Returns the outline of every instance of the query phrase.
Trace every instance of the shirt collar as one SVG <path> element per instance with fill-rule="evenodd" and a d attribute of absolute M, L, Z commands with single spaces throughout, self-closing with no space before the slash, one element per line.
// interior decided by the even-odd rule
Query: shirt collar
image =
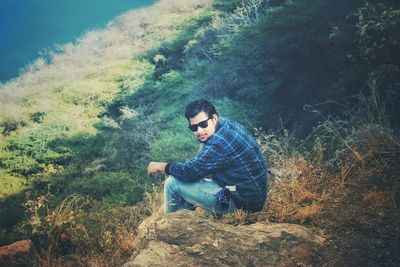
<path fill-rule="evenodd" d="M 215 136 L 219 134 L 220 129 L 222 128 L 225 123 L 225 119 L 223 118 L 219 118 L 218 123 L 217 121 L 216 129 L 214 133 L 205 143 L 205 144 L 209 143 L 210 140 L 214 139 Z"/>

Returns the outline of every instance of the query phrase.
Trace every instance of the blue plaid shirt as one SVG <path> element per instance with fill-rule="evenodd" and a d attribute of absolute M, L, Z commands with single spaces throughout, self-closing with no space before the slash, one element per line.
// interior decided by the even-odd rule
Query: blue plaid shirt
<path fill-rule="evenodd" d="M 266 198 L 267 188 L 267 178 L 266 163 L 258 145 L 252 136 L 243 126 L 236 122 L 226 119 L 221 118 L 218 123 L 216 131 L 207 141 L 200 152 L 193 159 L 179 163 L 169 163 L 166 169 L 167 173 L 184 182 L 193 182 L 205 177 L 212 177 L 213 180 L 222 187 L 236 185 L 236 191 L 231 192 L 232 199 L 237 207 L 250 211 L 258 211 L 262 209 Z"/>

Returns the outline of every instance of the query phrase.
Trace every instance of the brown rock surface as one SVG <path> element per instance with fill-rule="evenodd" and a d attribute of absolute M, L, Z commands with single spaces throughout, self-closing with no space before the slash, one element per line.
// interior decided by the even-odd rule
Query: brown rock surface
<path fill-rule="evenodd" d="M 39 257 L 35 249 L 31 240 L 21 240 L 5 246 L 0 247 L 0 266 L 25 267 L 31 267 L 38 266 L 39 262 Z"/>
<path fill-rule="evenodd" d="M 250 225 L 236 226 L 228 225 L 213 221 L 191 211 L 184 210 L 163 216 L 153 216 L 144 221 L 139 228 L 139 232 L 136 240 L 138 249 L 129 261 L 123 267 L 140 266 L 304 266 L 309 260 L 314 248 L 323 244 L 324 240 L 306 228 L 298 225 L 288 224 L 254 223 Z"/>

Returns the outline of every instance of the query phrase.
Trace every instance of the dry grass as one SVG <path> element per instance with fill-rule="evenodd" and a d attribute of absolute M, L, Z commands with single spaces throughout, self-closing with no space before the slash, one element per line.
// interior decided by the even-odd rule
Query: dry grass
<path fill-rule="evenodd" d="M 159 210 L 164 208 L 163 207 L 163 192 L 162 188 L 154 185 L 153 186 L 152 190 L 145 192 L 144 198 L 145 208 L 146 211 L 151 214 L 155 214 L 162 211 Z"/>
<path fill-rule="evenodd" d="M 67 198 L 59 205 L 53 209 L 48 204 L 51 200 L 51 195 L 47 194 L 46 195 L 37 197 L 33 200 L 29 200 L 25 205 L 28 210 L 31 214 L 30 224 L 35 235 L 41 243 L 42 249 L 40 254 L 41 258 L 40 266 L 116 266 L 122 265 L 133 252 L 135 248 L 134 240 L 136 235 L 136 229 L 146 215 L 145 205 L 138 205 L 135 207 L 117 207 L 109 208 L 105 207 L 100 203 L 93 202 L 89 199 L 74 195 Z M 43 213 L 47 214 L 45 216 L 39 215 Z"/>
<path fill-rule="evenodd" d="M 299 145 L 294 138 L 286 133 L 279 138 L 269 135 L 259 134 L 259 143 L 269 163 L 270 179 L 268 198 L 263 210 L 255 215 L 256 220 L 260 221 L 265 220 L 280 222 L 303 223 L 319 219 L 325 212 L 329 213 L 332 203 L 340 203 L 344 200 L 354 183 L 364 183 L 360 179 L 367 180 L 371 177 L 383 177 L 400 151 L 399 138 L 383 123 L 379 124 L 371 114 L 368 121 L 359 118 L 363 111 L 354 112 L 348 120 L 328 118 L 308 140 L 308 146 Z M 386 186 L 386 192 L 370 192 L 365 194 L 363 199 L 367 203 L 375 207 L 384 205 L 388 206 L 387 202 L 395 203 L 396 190 L 391 188 L 398 188 L 397 183 L 392 182 Z M 236 223 L 235 215 L 231 215 L 225 219 L 229 223 Z"/>
<path fill-rule="evenodd" d="M 322 214 L 322 205 L 318 204 L 310 204 L 312 205 L 305 206 L 299 209 L 295 215 L 295 218 L 303 222 L 304 221 L 310 220 L 315 218 Z"/>
<path fill-rule="evenodd" d="M 388 198 L 384 192 L 380 191 L 368 191 L 370 192 L 366 192 L 363 196 L 363 200 L 367 205 L 377 207 L 381 207 L 387 205 L 388 199 Z"/>
<path fill-rule="evenodd" d="M 154 186 L 151 190 L 145 193 L 144 201 L 135 205 L 134 207 L 125 207 L 101 208 L 101 204 L 97 204 L 93 207 L 95 211 L 90 213 L 82 213 L 80 218 L 81 232 L 79 235 L 73 234 L 68 237 L 75 244 L 76 248 L 75 252 L 66 257 L 60 256 L 54 253 L 50 256 L 53 262 L 49 265 L 42 266 L 91 266 L 96 267 L 100 266 L 105 267 L 119 266 L 123 265 L 135 250 L 137 245 L 135 241 L 136 233 L 137 228 L 144 218 L 160 211 L 162 200 L 162 194 L 159 187 Z M 95 227 L 95 229 L 89 229 L 90 221 L 94 223 L 91 227 Z M 55 262 L 60 265 L 54 265 Z"/>
<path fill-rule="evenodd" d="M 324 155 L 324 149 L 318 141 L 310 151 L 301 153 L 298 149 L 291 149 L 287 147 L 292 145 L 293 143 L 287 135 L 283 137 L 285 139 L 278 139 L 271 136 L 261 135 L 259 139 L 262 148 L 267 156 L 272 155 L 269 161 L 271 172 L 268 197 L 264 210 L 257 215 L 258 220 L 269 220 L 281 222 L 301 222 L 318 217 L 321 213 L 324 207 L 324 202 L 329 198 L 329 194 L 322 188 L 321 180 L 326 175 L 325 171 L 326 169 Z"/>
<path fill-rule="evenodd" d="M 247 223 L 249 214 L 245 211 L 241 209 L 240 209 L 230 213 L 226 214 L 221 217 L 220 222 L 227 224 L 236 225 L 242 225 Z"/>
<path fill-rule="evenodd" d="M 372 188 L 363 195 L 363 201 L 376 209 L 383 206 L 396 211 L 396 195 L 398 199 L 399 182 L 396 173 L 399 166 L 400 150 L 400 138 L 388 125 L 388 121 L 385 116 L 386 109 L 384 102 L 379 99 L 375 91 L 372 87 L 369 96 L 361 95 L 359 106 L 348 111 L 346 116 L 339 118 L 328 117 L 311 135 L 306 141 L 305 145 L 300 145 L 290 136 L 286 133 L 278 138 L 270 135 L 260 134 L 259 139 L 262 149 L 269 162 L 271 172 L 268 199 L 264 210 L 256 215 L 257 220 L 269 220 L 283 222 L 303 223 L 309 221 L 315 221 L 325 214 L 330 212 L 335 203 L 342 203 L 351 197 L 349 192 Z M 370 179 L 378 180 L 375 185 L 370 184 Z M 374 187 L 381 188 L 378 192 Z"/>

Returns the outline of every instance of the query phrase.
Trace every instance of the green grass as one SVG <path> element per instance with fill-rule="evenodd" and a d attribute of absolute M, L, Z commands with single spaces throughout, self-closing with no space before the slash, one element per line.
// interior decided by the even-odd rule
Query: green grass
<path fill-rule="evenodd" d="M 22 178 L 14 176 L 8 173 L 4 170 L 0 169 L 0 185 L 1 183 L 0 192 L 0 200 L 2 200 L 10 196 L 19 194 L 24 191 L 27 187 L 26 183 Z"/>
<path fill-rule="evenodd" d="M 43 194 L 49 189 L 55 194 L 57 202 L 69 194 L 74 193 L 91 196 L 111 205 L 130 205 L 142 200 L 144 191 L 155 181 L 146 177 L 145 165 L 149 157 L 150 145 L 157 137 L 162 116 L 151 116 L 148 120 L 142 106 L 133 108 L 134 103 L 130 102 L 130 98 L 148 84 L 155 85 L 152 79 L 156 66 L 145 54 L 158 48 L 161 44 L 175 40 L 188 22 L 209 12 L 210 1 L 206 0 L 196 2 L 164 0 L 159 2 L 153 7 L 126 13 L 104 29 L 88 32 L 79 38 L 75 44 L 62 45 L 57 52 L 51 52 L 51 64 L 41 58 L 25 68 L 25 72 L 18 78 L 0 86 L 0 175 L 1 181 L 0 198 L 4 199 L 0 208 L 2 218 L 10 205 L 18 205 L 13 199 L 21 199 L 25 190 L 31 190 L 33 194 Z M 6 221 L 8 227 L 19 222 L 21 218 L 19 213 Z M 179 75 L 169 77 L 170 85 L 182 82 Z M 161 91 L 167 87 L 156 85 Z M 176 113 L 178 109 L 171 109 L 171 114 Z"/>

